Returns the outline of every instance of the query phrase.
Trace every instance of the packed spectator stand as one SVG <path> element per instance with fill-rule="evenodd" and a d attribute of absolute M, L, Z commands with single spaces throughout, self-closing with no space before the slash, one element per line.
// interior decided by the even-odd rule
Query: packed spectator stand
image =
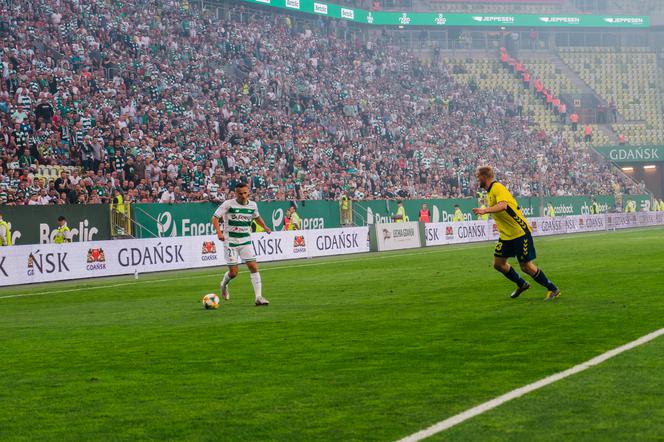
<path fill-rule="evenodd" d="M 327 22 L 319 21 L 307 33 L 296 30 L 288 16 L 245 13 L 243 23 L 227 17 L 219 19 L 184 2 L 41 0 L 27 3 L 1 3 L 0 50 L 2 82 L 0 86 L 0 204 L 90 204 L 107 202 L 117 188 L 132 202 L 216 201 L 225 199 L 238 181 L 248 181 L 258 200 L 309 199 L 337 199 L 345 191 L 354 199 L 409 197 L 467 197 L 475 195 L 474 170 L 480 164 L 495 164 L 501 178 L 517 195 L 572 195 L 638 191 L 629 179 L 611 170 L 610 164 L 540 128 L 519 112 L 513 94 L 499 88 L 489 91 L 456 81 L 452 65 L 422 61 L 413 52 L 388 46 L 381 38 L 350 42 L 337 38 Z"/>

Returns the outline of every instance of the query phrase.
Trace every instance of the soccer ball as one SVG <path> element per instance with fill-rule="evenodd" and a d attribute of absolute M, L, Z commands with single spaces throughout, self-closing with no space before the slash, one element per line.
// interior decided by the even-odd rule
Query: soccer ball
<path fill-rule="evenodd" d="M 220 304 L 220 300 L 218 296 L 215 294 L 206 294 L 202 299 L 202 303 L 205 309 L 218 309 Z"/>

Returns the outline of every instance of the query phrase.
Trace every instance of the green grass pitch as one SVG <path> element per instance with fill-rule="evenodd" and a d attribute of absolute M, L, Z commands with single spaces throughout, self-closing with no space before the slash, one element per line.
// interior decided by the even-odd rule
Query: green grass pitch
<path fill-rule="evenodd" d="M 532 288 L 517 300 L 509 300 L 512 284 L 491 268 L 493 244 L 487 243 L 261 265 L 265 297 L 272 302 L 268 308 L 254 308 L 252 291 L 246 268 L 232 284 L 232 299 L 215 311 L 205 311 L 198 302 L 204 294 L 217 291 L 223 268 L 117 278 L 0 289 L 0 307 L 0 440 L 34 441 L 149 440 L 253 440 L 308 441 L 395 440 L 521 386 L 563 370 L 664 326 L 664 228 L 645 229 L 535 239 L 539 264 L 563 292 L 559 301 L 543 302 L 545 289 L 531 281 Z M 503 405 L 435 436 L 431 440 L 626 440 L 663 440 L 664 424 L 664 340 L 660 338 L 591 369 Z M 6 298 L 13 294 L 61 291 L 41 296 Z"/>

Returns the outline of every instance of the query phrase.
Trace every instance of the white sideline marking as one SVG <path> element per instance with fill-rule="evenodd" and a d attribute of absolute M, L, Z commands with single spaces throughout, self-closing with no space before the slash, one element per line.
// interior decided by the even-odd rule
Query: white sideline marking
<path fill-rule="evenodd" d="M 658 337 L 664 334 L 664 327 L 658 330 L 643 336 L 631 342 L 604 353 L 594 358 L 566 370 L 547 377 L 535 382 L 511 391 L 507 393 L 435 424 L 425 429 L 399 440 L 398 442 L 414 442 L 419 441 L 441 432 L 476 416 L 499 406 L 511 400 L 522 396 L 526 394 L 600 364 L 613 357 L 653 340 Z"/>
<path fill-rule="evenodd" d="M 274 270 L 318 266 L 348 262 L 353 262 L 377 259 L 386 259 L 394 257 L 400 257 L 461 250 L 483 247 L 487 247 L 486 242 L 470 245 L 449 247 L 448 245 L 443 249 L 426 250 L 413 253 L 391 254 L 380 256 L 366 256 L 355 259 L 329 260 L 313 263 L 289 265 L 264 268 L 259 271 L 262 272 Z M 180 281 L 182 277 L 178 278 L 152 279 L 105 285 L 96 285 L 76 288 L 30 293 L 26 293 L 0 296 L 0 299 L 4 299 L 26 297 L 39 296 L 51 294 L 66 293 L 97 289 L 119 287 L 140 284 L 150 282 L 161 282 Z M 189 276 L 187 278 L 192 279 L 210 277 L 214 276 L 214 273 L 204 273 L 206 274 Z M 115 277 L 132 276 L 130 275 L 113 275 Z M 194 270 L 198 269 L 184 269 L 181 271 Z M 90 281 L 88 278 L 81 281 Z M 313 259 L 323 258 L 327 257 L 319 257 Z M 350 253 L 347 257 L 353 256 Z M 63 281 L 53 281 L 56 282 L 65 282 Z"/>

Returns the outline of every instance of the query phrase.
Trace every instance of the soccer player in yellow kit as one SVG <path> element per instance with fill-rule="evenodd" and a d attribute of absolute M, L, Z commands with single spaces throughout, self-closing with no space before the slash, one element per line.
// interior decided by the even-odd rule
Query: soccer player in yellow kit
<path fill-rule="evenodd" d="M 511 294 L 511 298 L 516 298 L 531 286 L 514 270 L 508 262 L 508 257 L 516 257 L 523 272 L 527 273 L 538 283 L 547 288 L 546 301 L 560 297 L 560 291 L 533 262 L 536 256 L 532 235 L 532 229 L 521 212 L 516 201 L 506 187 L 495 180 L 493 169 L 488 166 L 477 168 L 476 175 L 480 187 L 487 190 L 488 208 L 476 208 L 472 211 L 477 215 L 491 214 L 497 226 L 499 233 L 499 239 L 495 248 L 493 264 L 494 268 L 503 274 L 517 285 L 517 289 Z"/>

